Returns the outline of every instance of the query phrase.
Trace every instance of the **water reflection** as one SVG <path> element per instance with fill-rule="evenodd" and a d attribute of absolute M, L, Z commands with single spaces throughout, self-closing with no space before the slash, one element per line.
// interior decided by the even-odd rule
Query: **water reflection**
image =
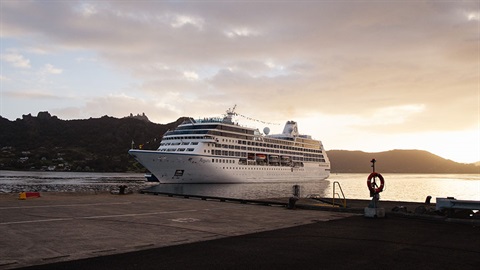
<path fill-rule="evenodd" d="M 159 184 L 148 189 L 148 191 L 180 194 L 185 195 L 196 195 L 203 196 L 222 197 L 244 199 L 260 199 L 269 198 L 288 197 L 293 195 L 293 187 L 296 183 L 249 183 L 247 184 Z M 329 189 L 330 183 L 327 181 L 320 181 L 315 183 L 309 182 L 296 184 L 300 185 L 300 195 L 304 197 L 310 194 L 317 194 L 321 196 L 325 196 L 325 190 Z"/>
<path fill-rule="evenodd" d="M 436 197 L 455 197 L 456 199 L 473 200 L 480 200 L 480 175 L 470 174 L 409 174 L 381 173 L 385 179 L 385 188 L 381 194 L 381 200 L 424 202 L 427 196 L 432 196 L 434 203 Z M 336 181 L 340 182 L 343 190 L 347 198 L 364 199 L 370 199 L 366 183 L 368 174 L 336 174 L 331 176 L 326 180 L 330 182 Z"/>
<path fill-rule="evenodd" d="M 310 194 L 316 194 L 322 197 L 332 198 L 333 194 L 333 181 L 339 182 L 344 193 L 347 199 L 371 199 L 366 183 L 368 174 L 333 174 L 328 179 L 313 183 L 309 182 L 301 183 L 262 183 L 240 184 L 161 184 L 150 188 L 148 191 L 172 193 L 187 195 L 196 195 L 222 197 L 245 199 L 258 199 L 282 197 L 290 197 L 293 193 L 293 185 L 298 184 L 301 188 L 301 197 L 305 197 Z M 469 174 L 395 174 L 383 173 L 385 180 L 385 188 L 381 194 L 381 200 L 423 202 L 427 196 L 432 196 L 434 203 L 436 197 L 454 197 L 458 199 L 471 200 L 480 200 L 480 176 Z"/>

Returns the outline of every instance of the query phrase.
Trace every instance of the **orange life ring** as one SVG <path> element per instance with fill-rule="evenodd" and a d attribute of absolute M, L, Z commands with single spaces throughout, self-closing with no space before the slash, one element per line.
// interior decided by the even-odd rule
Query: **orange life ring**
<path fill-rule="evenodd" d="M 375 193 L 379 193 L 383 191 L 384 187 L 384 180 L 383 176 L 379 173 L 375 172 L 373 172 L 368 176 L 367 181 L 367 185 L 370 192 Z M 372 179 L 375 179 L 377 176 L 380 180 L 380 186 L 377 187 L 377 186 L 374 180 L 372 183 Z"/>

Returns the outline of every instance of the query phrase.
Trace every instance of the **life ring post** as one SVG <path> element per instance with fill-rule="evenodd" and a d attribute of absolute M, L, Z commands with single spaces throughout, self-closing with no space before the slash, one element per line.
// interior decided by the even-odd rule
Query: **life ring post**
<path fill-rule="evenodd" d="M 372 166 L 372 171 L 367 178 L 367 186 L 369 190 L 372 199 L 369 205 L 364 209 L 365 217 L 371 217 L 376 218 L 385 216 L 385 208 L 378 208 L 378 202 L 380 198 L 379 193 L 383 191 L 385 185 L 385 181 L 383 176 L 375 170 L 375 166 L 376 160 L 372 159 L 370 162 L 372 163 L 371 168 Z M 379 183 L 376 181 L 379 180 Z"/>

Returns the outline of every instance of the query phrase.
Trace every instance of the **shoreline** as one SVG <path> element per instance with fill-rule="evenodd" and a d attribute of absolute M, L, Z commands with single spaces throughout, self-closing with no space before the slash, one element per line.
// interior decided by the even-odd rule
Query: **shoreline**
<path fill-rule="evenodd" d="M 120 185 L 127 185 L 127 189 L 135 192 L 145 189 L 161 192 L 172 192 L 190 194 L 196 194 L 237 198 L 254 198 L 259 199 L 277 197 L 286 197 L 292 195 L 292 186 L 296 184 L 300 185 L 302 196 L 315 195 L 322 197 L 332 197 L 333 182 L 340 182 L 346 198 L 357 199 L 370 199 L 367 187 L 365 183 L 367 175 L 359 174 L 344 174 L 332 175 L 324 181 L 314 182 L 245 183 L 241 184 L 194 184 L 190 185 L 174 184 L 161 184 L 153 182 L 146 182 L 142 174 L 80 173 L 50 173 L 40 174 L 25 172 L 0 172 L 0 194 L 26 192 L 30 191 L 37 192 L 79 192 L 96 193 L 117 191 Z M 480 185 L 480 177 L 471 175 L 455 175 L 447 174 L 437 175 L 385 174 L 386 189 L 381 194 L 381 200 L 419 202 L 424 202 L 427 196 L 432 196 L 433 203 L 437 197 L 454 197 L 460 200 L 480 200 L 476 191 Z"/>

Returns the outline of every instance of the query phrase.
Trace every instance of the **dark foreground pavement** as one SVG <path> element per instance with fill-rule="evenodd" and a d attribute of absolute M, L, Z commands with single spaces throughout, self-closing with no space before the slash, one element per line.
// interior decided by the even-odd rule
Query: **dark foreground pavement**
<path fill-rule="evenodd" d="M 34 266 L 23 269 L 480 269 L 480 228 L 469 225 L 392 216 L 382 219 L 370 219 L 358 216 L 264 232 L 200 242 L 86 259 Z"/>

